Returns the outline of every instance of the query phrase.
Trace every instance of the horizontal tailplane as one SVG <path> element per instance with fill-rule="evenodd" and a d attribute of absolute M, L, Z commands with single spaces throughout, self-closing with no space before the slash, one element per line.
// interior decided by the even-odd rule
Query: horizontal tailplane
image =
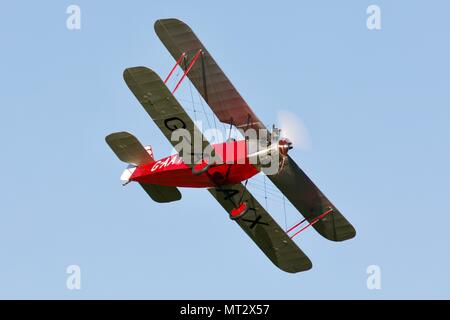
<path fill-rule="evenodd" d="M 105 139 L 107 143 L 119 159 L 122 161 L 136 166 L 149 163 L 154 162 L 153 156 L 138 140 L 138 139 L 131 134 L 127 132 L 116 132 L 118 133 L 113 133 L 107 136 Z"/>
<path fill-rule="evenodd" d="M 142 188 L 146 191 L 149 196 L 156 202 L 163 203 L 171 202 L 181 200 L 182 196 L 180 192 L 176 187 L 170 186 L 162 186 L 158 185 L 146 184 L 141 183 Z"/>

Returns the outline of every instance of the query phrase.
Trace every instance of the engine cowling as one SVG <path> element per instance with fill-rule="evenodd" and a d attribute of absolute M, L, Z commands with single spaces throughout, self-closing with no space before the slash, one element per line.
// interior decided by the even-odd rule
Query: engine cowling
<path fill-rule="evenodd" d="M 288 152 L 293 148 L 293 146 L 292 142 L 288 139 L 287 138 L 283 138 L 278 141 L 278 147 L 280 155 L 285 156 L 287 156 Z"/>
<path fill-rule="evenodd" d="M 277 171 L 282 170 L 286 163 L 287 157 L 289 150 L 293 149 L 293 143 L 287 138 L 281 136 L 281 129 L 274 127 L 271 136 L 271 143 L 267 146 L 263 146 L 259 148 L 257 152 L 252 153 L 248 155 L 249 160 L 257 166 L 261 168 L 269 168 L 270 174 L 274 174 L 273 169 L 275 168 L 269 164 L 278 161 Z"/>

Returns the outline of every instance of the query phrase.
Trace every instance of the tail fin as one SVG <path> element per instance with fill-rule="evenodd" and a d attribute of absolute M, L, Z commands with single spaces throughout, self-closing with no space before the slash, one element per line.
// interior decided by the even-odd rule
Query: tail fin
<path fill-rule="evenodd" d="M 131 134 L 127 132 L 119 132 L 108 135 L 105 139 L 107 143 L 120 160 L 130 164 L 124 171 L 121 176 L 121 179 L 124 185 L 131 181 L 129 180 L 137 166 L 154 162 L 152 150 L 150 146 L 145 147 Z M 140 183 L 143 188 L 152 199 L 157 202 L 164 203 L 176 201 L 181 199 L 181 194 L 176 187 L 144 184 Z"/>
<path fill-rule="evenodd" d="M 131 134 L 127 132 L 116 132 L 118 133 L 113 133 L 107 136 L 105 139 L 107 143 L 119 159 L 124 162 L 135 165 L 136 166 L 148 163 L 154 162 L 153 156 L 150 147 L 144 148 L 140 142 Z"/>

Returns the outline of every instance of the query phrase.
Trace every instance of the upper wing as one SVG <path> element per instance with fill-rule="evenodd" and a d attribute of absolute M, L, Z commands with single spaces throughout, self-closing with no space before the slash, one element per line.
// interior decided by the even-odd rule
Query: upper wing
<path fill-rule="evenodd" d="M 343 241 L 354 237 L 357 234 L 354 228 L 339 211 L 299 167 L 289 155 L 286 165 L 279 173 L 267 176 L 280 190 L 304 217 L 310 222 L 329 209 L 333 209 L 332 213 L 317 221 L 313 226 L 321 235 L 330 240 L 337 241 Z"/>
<path fill-rule="evenodd" d="M 195 154 L 194 145 L 194 138 L 202 139 L 202 146 L 201 153 L 208 148 L 213 150 L 209 143 L 195 125 L 189 116 L 178 102 L 158 75 L 151 69 L 144 67 L 127 68 L 124 72 L 124 79 L 129 88 L 133 93 L 156 124 L 171 143 L 176 146 L 179 141 L 172 141 L 171 137 L 173 132 L 177 129 L 186 129 L 189 133 L 189 137 L 185 138 L 190 140 L 193 152 L 189 154 L 180 154 L 184 162 L 191 167 L 197 163 L 199 156 Z"/>
<path fill-rule="evenodd" d="M 310 260 L 275 221 L 242 184 L 236 184 L 234 185 L 224 186 L 208 189 L 212 195 L 216 198 L 226 211 L 229 212 L 239 203 L 242 196 L 242 201 L 247 202 L 251 209 L 241 218 L 237 222 L 240 226 L 276 266 L 286 272 L 295 273 L 308 270 L 312 268 L 312 264 Z"/>
<path fill-rule="evenodd" d="M 200 58 L 193 66 L 187 75 L 221 122 L 232 124 L 239 128 L 244 128 L 265 129 L 264 125 L 253 112 L 203 45 L 191 29 L 182 21 L 175 19 L 163 19 L 155 22 L 155 30 L 158 36 L 176 61 L 183 53 L 187 54 L 184 62 L 179 65 L 185 70 L 189 64 L 188 60 L 192 59 L 199 49 L 203 50 Z"/>

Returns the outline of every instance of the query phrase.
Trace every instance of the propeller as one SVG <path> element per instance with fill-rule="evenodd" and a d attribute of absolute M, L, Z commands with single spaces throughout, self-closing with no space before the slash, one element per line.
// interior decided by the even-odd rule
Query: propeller
<path fill-rule="evenodd" d="M 303 151 L 307 151 L 311 149 L 311 142 L 309 134 L 307 129 L 303 121 L 295 114 L 288 111 L 282 110 L 277 113 L 277 122 L 278 126 L 281 130 L 281 138 L 285 138 L 289 139 L 292 143 L 293 147 L 297 148 Z"/>

